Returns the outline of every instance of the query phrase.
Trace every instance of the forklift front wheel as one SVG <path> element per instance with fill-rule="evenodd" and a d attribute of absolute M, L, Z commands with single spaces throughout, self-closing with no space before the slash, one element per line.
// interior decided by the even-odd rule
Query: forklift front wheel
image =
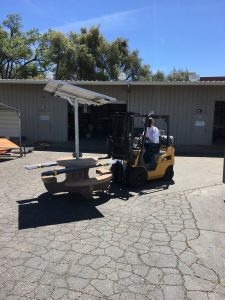
<path fill-rule="evenodd" d="M 112 164 L 111 169 L 111 170 L 113 177 L 113 181 L 114 183 L 118 183 L 121 182 L 123 170 L 123 167 L 121 163 L 117 161 L 116 163 Z"/>
<path fill-rule="evenodd" d="M 147 173 L 145 169 L 140 167 L 133 167 L 135 168 L 130 168 L 129 171 L 127 178 L 129 180 L 127 180 L 128 185 L 135 188 L 139 188 L 143 186 L 146 183 L 147 179 Z"/>
<path fill-rule="evenodd" d="M 173 166 L 171 166 L 167 167 L 167 168 L 164 175 L 163 179 L 167 181 L 173 180 L 172 179 L 174 175 L 174 173 Z"/>

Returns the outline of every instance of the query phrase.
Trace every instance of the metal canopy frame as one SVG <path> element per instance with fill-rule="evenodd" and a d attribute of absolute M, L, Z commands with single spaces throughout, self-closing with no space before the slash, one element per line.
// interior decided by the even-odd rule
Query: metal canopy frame
<path fill-rule="evenodd" d="M 20 153 L 20 157 L 24 156 L 23 155 L 22 146 L 22 139 L 21 124 L 21 116 L 20 109 L 15 108 L 5 104 L 1 102 L 0 103 L 0 110 L 2 106 L 4 110 L 5 107 L 5 109 L 12 110 L 16 112 L 18 117 L 19 133 L 19 143 Z"/>
<path fill-rule="evenodd" d="M 103 94 L 98 93 L 85 89 L 66 83 L 62 81 L 54 80 L 49 80 L 44 89 L 43 90 L 52 94 L 57 97 L 67 100 L 74 108 L 74 113 L 75 135 L 75 151 L 72 155 L 77 159 L 79 159 L 79 136 L 78 107 L 79 103 L 82 104 L 98 106 L 115 102 L 117 99 Z"/>

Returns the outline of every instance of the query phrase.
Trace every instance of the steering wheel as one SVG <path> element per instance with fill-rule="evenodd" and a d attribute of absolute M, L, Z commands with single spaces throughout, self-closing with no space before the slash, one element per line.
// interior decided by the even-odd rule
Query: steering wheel
<path fill-rule="evenodd" d="M 134 137 L 133 145 L 133 149 L 140 149 L 142 142 L 142 137 Z"/>

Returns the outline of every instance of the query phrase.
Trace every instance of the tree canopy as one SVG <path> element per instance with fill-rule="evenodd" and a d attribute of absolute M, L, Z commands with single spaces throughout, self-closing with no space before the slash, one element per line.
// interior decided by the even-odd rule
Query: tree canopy
<path fill-rule="evenodd" d="M 170 73 L 168 76 L 168 81 L 189 81 L 189 72 L 186 68 L 186 70 L 180 69 L 177 70 L 175 67 Z"/>
<path fill-rule="evenodd" d="M 33 77 L 39 75 L 39 67 L 38 63 L 41 58 L 40 55 L 40 51 L 39 47 L 41 36 L 38 30 L 34 28 L 26 32 L 21 31 L 22 24 L 21 23 L 21 19 L 19 15 L 9 15 L 7 19 L 4 21 L 0 27 L 0 76 L 7 79 L 12 78 L 28 78 L 29 76 Z"/>
<path fill-rule="evenodd" d="M 22 31 L 22 21 L 19 15 L 15 14 L 6 16 L 8 17 L 0 25 L 0 79 L 12 79 L 45 78 L 50 73 L 54 79 L 63 80 L 101 80 L 106 81 L 119 79 L 123 73 L 125 80 L 142 81 L 140 80 L 162 81 L 165 77 L 163 71 L 158 71 L 153 75 L 151 71 L 150 66 L 142 63 L 138 50 L 131 51 L 129 48 L 128 40 L 123 38 L 117 38 L 111 42 L 107 41 L 101 33 L 99 26 L 92 27 L 88 30 L 87 28 L 81 28 L 80 33 L 72 32 L 67 34 L 50 29 L 46 32 L 41 34 L 38 29 L 34 28 L 28 31 Z M 169 75 L 169 80 L 178 80 L 185 77 L 182 71 L 180 76 Z"/>

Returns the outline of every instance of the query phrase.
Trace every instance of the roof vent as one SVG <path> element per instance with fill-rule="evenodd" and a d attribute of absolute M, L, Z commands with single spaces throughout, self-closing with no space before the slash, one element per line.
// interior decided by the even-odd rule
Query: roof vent
<path fill-rule="evenodd" d="M 189 77 L 189 81 L 194 82 L 195 82 L 200 80 L 200 76 L 197 74 L 195 73 L 191 73 L 187 76 Z"/>

